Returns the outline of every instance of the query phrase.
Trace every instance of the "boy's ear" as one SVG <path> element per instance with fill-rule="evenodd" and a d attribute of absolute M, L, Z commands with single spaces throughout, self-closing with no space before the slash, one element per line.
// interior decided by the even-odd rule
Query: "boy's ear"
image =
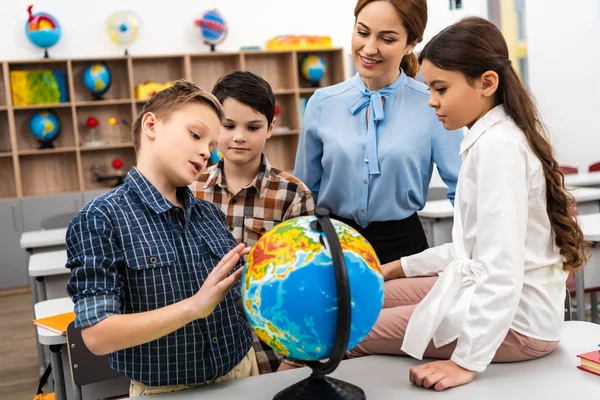
<path fill-rule="evenodd" d="M 272 136 L 274 128 L 276 124 L 277 117 L 273 117 L 273 119 L 271 123 L 268 128 L 266 135 L 266 139 L 268 139 Z"/>
<path fill-rule="evenodd" d="M 498 74 L 494 71 L 489 70 L 482 74 L 479 81 L 480 88 L 484 97 L 490 97 L 494 96 L 498 88 L 499 82 L 499 78 Z"/>
<path fill-rule="evenodd" d="M 156 136 L 155 129 L 157 121 L 156 115 L 152 112 L 148 112 L 142 117 L 141 126 L 141 130 L 144 135 L 151 140 L 154 140 Z"/>

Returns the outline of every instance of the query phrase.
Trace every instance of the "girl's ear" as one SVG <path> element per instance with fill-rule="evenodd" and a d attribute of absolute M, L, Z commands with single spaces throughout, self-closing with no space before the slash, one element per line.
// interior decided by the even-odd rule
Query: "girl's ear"
<path fill-rule="evenodd" d="M 486 72 L 480 77 L 479 81 L 480 89 L 483 96 L 488 98 L 494 96 L 498 88 L 499 82 L 499 77 L 497 73 L 491 70 Z"/>

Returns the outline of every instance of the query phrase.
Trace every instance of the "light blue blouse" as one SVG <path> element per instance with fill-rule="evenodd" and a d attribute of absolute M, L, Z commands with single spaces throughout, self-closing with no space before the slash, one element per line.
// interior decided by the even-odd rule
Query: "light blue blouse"
<path fill-rule="evenodd" d="M 459 150 L 463 135 L 461 130 L 447 131 L 437 119 L 434 109 L 428 107 L 429 91 L 425 85 L 408 77 L 403 73 L 389 86 L 376 92 L 369 91 L 358 74 L 345 82 L 317 90 L 309 100 L 305 111 L 294 171 L 294 175 L 306 183 L 314 196 L 318 206 L 326 207 L 334 214 L 347 219 L 354 219 L 362 228 L 375 221 L 403 220 L 424 207 L 435 162 L 441 177 L 449 187 L 448 198 L 453 201 L 461 161 Z M 381 98 L 385 98 L 383 108 Z M 370 119 L 367 123 L 367 110 Z"/>

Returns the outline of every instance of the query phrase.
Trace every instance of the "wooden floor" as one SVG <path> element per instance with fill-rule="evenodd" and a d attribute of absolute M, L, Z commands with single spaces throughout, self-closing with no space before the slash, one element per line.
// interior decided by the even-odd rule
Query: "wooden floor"
<path fill-rule="evenodd" d="M 0 344 L 0 399 L 23 400 L 31 400 L 35 397 L 39 378 L 38 362 L 35 333 L 35 329 L 32 323 L 33 317 L 31 294 L 17 294 L 19 295 L 4 296 L 0 297 Z"/>

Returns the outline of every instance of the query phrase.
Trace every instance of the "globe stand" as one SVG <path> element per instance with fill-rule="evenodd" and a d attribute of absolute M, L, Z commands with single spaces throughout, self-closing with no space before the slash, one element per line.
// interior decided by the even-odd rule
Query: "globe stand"
<path fill-rule="evenodd" d="M 313 370 L 311 376 L 287 388 L 275 395 L 274 400 L 315 400 L 319 399 L 328 400 L 362 400 L 367 399 L 362 389 L 349 383 L 326 376 L 334 371 L 343 359 L 349 342 L 351 319 L 350 291 L 345 261 L 339 239 L 330 219 L 328 210 L 320 207 L 314 211 L 318 219 L 311 222 L 311 229 L 325 233 L 325 240 L 331 254 L 336 282 L 338 314 L 336 335 L 333 352 L 329 360 L 324 363 L 316 361 L 310 361 L 305 364 Z"/>
<path fill-rule="evenodd" d="M 49 56 L 47 48 L 44 49 L 44 54 L 43 58 L 45 59 L 49 59 Z"/>
<path fill-rule="evenodd" d="M 41 146 L 37 149 L 51 149 L 55 148 L 55 147 L 52 142 L 53 141 L 46 141 L 38 140 L 38 142 L 40 145 Z"/>

